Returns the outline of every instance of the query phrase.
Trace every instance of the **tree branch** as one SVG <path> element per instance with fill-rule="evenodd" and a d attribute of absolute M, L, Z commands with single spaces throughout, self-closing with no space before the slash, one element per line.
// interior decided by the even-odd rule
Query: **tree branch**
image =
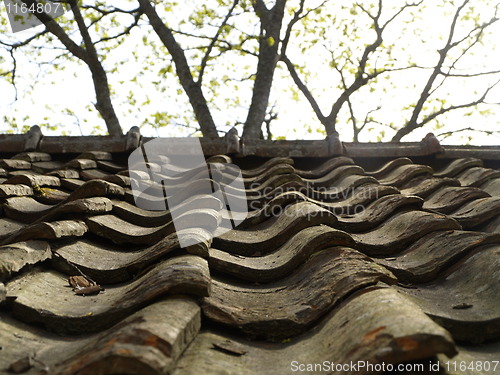
<path fill-rule="evenodd" d="M 218 137 L 217 130 L 200 85 L 195 82 L 185 55 L 184 51 L 177 42 L 170 28 L 165 25 L 152 5 L 149 0 L 138 0 L 141 7 L 144 13 L 148 18 L 153 28 L 163 43 L 170 53 L 175 64 L 177 74 L 183 88 L 187 95 L 195 114 L 196 118 L 200 125 L 201 130 L 204 136 L 209 137 Z"/>
<path fill-rule="evenodd" d="M 410 133 L 414 130 L 424 125 L 439 115 L 451 110 L 473 106 L 479 104 L 475 102 L 462 105 L 445 108 L 428 116 L 423 120 L 419 122 L 418 119 L 423 109 L 424 105 L 432 94 L 443 85 L 445 80 L 449 75 L 456 62 L 450 68 L 447 73 L 443 73 L 443 66 L 449 51 L 470 37 L 474 31 L 480 30 L 473 44 L 477 43 L 481 34 L 485 28 L 497 21 L 495 11 L 495 16 L 488 22 L 478 27 L 476 27 L 463 38 L 457 41 L 453 41 L 458 21 L 460 14 L 470 0 L 464 0 L 462 4 L 456 9 L 449 29 L 447 41 L 443 48 L 438 51 L 439 55 L 439 59 L 427 81 L 413 110 L 410 118 L 403 128 L 398 130 L 391 141 L 400 141 L 406 135 Z M 444 79 L 433 90 L 433 86 L 438 76 L 444 75 Z M 486 95 L 491 88 L 486 89 Z M 460 55 L 459 59 L 464 55 Z M 485 100 L 483 98 L 481 102 Z"/>
<path fill-rule="evenodd" d="M 306 98 L 311 106 L 316 115 L 320 121 L 325 127 L 328 134 L 328 130 L 334 131 L 334 129 L 330 129 L 331 127 L 327 122 L 327 118 L 323 114 L 317 102 L 312 94 L 307 87 L 300 78 L 293 64 L 290 60 L 286 55 L 282 55 L 281 59 L 286 65 L 291 76 L 293 80 L 296 85 Z"/>
<path fill-rule="evenodd" d="M 202 59 L 200 66 L 200 71 L 197 82 L 201 87 L 204 72 L 207 64 L 211 53 L 224 27 L 227 23 L 233 12 L 240 0 L 233 0 L 233 3 L 230 9 L 224 19 L 213 38 L 212 38 L 210 43 L 205 54 Z"/>
<path fill-rule="evenodd" d="M 143 14 L 140 10 L 134 16 L 134 22 L 131 24 L 121 32 L 113 36 L 109 37 L 105 37 L 100 39 L 93 44 L 95 45 L 102 42 L 104 42 L 116 39 L 122 36 L 130 34 L 131 30 L 135 27 L 138 26 L 140 19 Z"/>
<path fill-rule="evenodd" d="M 263 18 L 269 18 L 268 13 L 269 15 L 269 10 L 265 4 L 263 0 L 251 0 L 252 7 L 253 7 L 255 12 L 260 19 L 263 20 Z M 264 22 L 268 23 L 265 21 L 264 21 Z"/>
<path fill-rule="evenodd" d="M 86 48 L 87 56 L 87 64 L 92 74 L 96 96 L 96 108 L 104 119 L 108 130 L 109 135 L 123 135 L 123 133 L 118 119 L 111 101 L 111 94 L 109 88 L 109 84 L 107 79 L 107 75 L 99 59 L 98 53 L 92 40 L 79 7 L 77 0 L 69 0 L 68 2 L 71 6 L 74 17 Z"/>
<path fill-rule="evenodd" d="M 50 16 L 45 13 L 41 13 L 35 12 L 34 14 L 45 26 L 48 31 L 58 38 L 69 51 L 76 57 L 86 62 L 87 56 L 85 49 L 75 43 L 58 23 L 53 20 Z M 20 0 L 29 7 L 32 5 L 36 7 L 38 1 L 32 0 Z"/>
<path fill-rule="evenodd" d="M 450 106 L 439 110 L 426 117 L 421 121 L 417 125 L 416 129 L 425 125 L 429 122 L 433 120 L 437 117 L 443 114 L 453 110 L 472 107 L 476 106 L 483 103 L 486 97 L 491 90 L 500 83 L 500 79 L 492 85 L 488 87 L 480 98 L 472 102 L 463 104 Z"/>
<path fill-rule="evenodd" d="M 287 26 L 286 33 L 285 31 L 285 36 L 282 41 L 281 51 L 281 55 L 285 55 L 286 51 L 291 35 L 292 30 L 294 25 L 301 19 L 301 14 L 304 8 L 304 6 L 305 0 L 301 0 L 300 3 L 298 10 L 294 12 L 294 15 L 292 19 Z"/>
<path fill-rule="evenodd" d="M 467 131 L 471 131 L 485 133 L 490 135 L 494 133 L 500 133 L 500 130 L 496 130 L 488 131 L 476 129 L 470 127 L 466 127 L 461 129 L 449 131 L 437 134 L 436 137 L 441 137 L 446 138 L 456 133 Z"/>
<path fill-rule="evenodd" d="M 379 0 L 379 7 L 376 15 L 373 15 L 360 4 L 359 3 L 355 4 L 372 19 L 376 34 L 376 38 L 374 42 L 366 46 L 358 65 L 358 69 L 353 83 L 345 89 L 332 106 L 331 111 L 327 118 L 329 123 L 335 125 L 339 113 L 344 104 L 348 101 L 351 95 L 365 85 L 371 80 L 375 78 L 384 72 L 400 70 L 411 68 L 413 66 L 394 69 L 387 69 L 375 70 L 372 74 L 367 74 L 366 71 L 368 61 L 373 52 L 383 44 L 383 34 L 387 26 L 399 16 L 405 9 L 418 6 L 423 2 L 413 3 L 408 3 L 403 6 L 382 26 L 378 23 L 382 14 L 382 0 Z"/>

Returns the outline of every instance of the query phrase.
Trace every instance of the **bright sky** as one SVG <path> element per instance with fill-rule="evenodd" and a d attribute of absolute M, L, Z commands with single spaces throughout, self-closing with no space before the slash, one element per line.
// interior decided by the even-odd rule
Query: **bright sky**
<path fill-rule="evenodd" d="M 18 100 L 14 102 L 15 90 L 7 82 L 0 80 L 0 133 L 9 128 L 2 116 L 30 116 L 23 124 L 31 125 L 49 122 L 59 128 L 53 131 L 43 129 L 44 134 L 58 134 L 62 131 L 71 135 L 89 134 L 93 132 L 102 133 L 105 129 L 103 121 L 98 118 L 95 110 L 89 111 L 88 106 L 96 100 L 90 75 L 85 67 L 76 68 L 67 64 L 65 71 L 54 71 L 49 64 L 42 68 L 51 74 L 40 74 L 31 58 L 17 54 L 19 70 L 18 75 Z M 128 79 L 142 71 L 151 56 L 142 56 L 142 61 L 137 62 L 130 60 L 118 74 L 109 77 L 117 95 L 126 98 L 129 92 L 134 91 L 137 101 L 135 105 L 123 104 L 115 98 L 114 103 L 124 131 L 135 125 L 141 125 L 142 121 L 155 111 L 164 111 L 174 116 L 173 123 L 185 124 L 183 103 L 187 103 L 184 94 L 177 95 L 178 84 L 173 80 L 164 80 L 166 95 L 156 92 L 149 82 L 158 79 L 157 71 L 163 62 L 155 60 L 157 66 L 140 78 L 142 89 L 127 83 Z M 426 26 L 417 30 L 418 22 L 409 22 L 403 33 L 388 29 L 384 43 L 401 46 L 399 39 L 405 39 L 406 50 L 397 49 L 392 56 L 395 60 L 404 61 L 410 57 L 420 65 L 432 66 L 438 57 L 434 51 L 440 48 L 444 42 L 439 36 L 448 33 L 450 18 L 430 4 L 422 16 Z M 323 126 L 315 119 L 308 102 L 300 94 L 298 102 L 292 100 L 293 92 L 290 88 L 290 79 L 285 69 L 279 69 L 276 74 L 275 83 L 277 89 L 272 93 L 271 104 L 276 103 L 279 118 L 271 124 L 274 136 L 285 136 L 290 139 L 316 139 L 324 137 L 315 131 Z M 362 92 L 356 96 L 354 105 L 364 114 L 380 105 L 382 109 L 377 114 L 380 122 L 400 124 L 403 120 L 401 108 L 416 101 L 418 91 L 431 73 L 427 70 L 412 70 L 411 76 L 406 72 L 400 74 L 398 90 L 389 89 L 374 94 Z M 291 50 L 292 61 L 307 67 L 312 74 L 308 82 L 313 89 L 324 112 L 328 113 L 334 99 L 339 95 L 336 86 L 340 77 L 331 69 L 325 69 L 323 63 L 326 58 L 324 46 L 335 46 L 337 36 L 331 33 L 329 38 L 324 40 L 304 55 L 298 48 Z M 419 141 L 431 130 L 436 134 L 481 125 L 483 129 L 500 130 L 499 109 L 493 107 L 491 115 L 484 117 L 475 112 L 470 117 L 457 112 L 448 115 L 443 128 L 437 130 L 427 127 L 418 130 L 402 140 L 409 141 Z M 462 68 L 473 68 L 498 69 L 500 54 L 493 37 L 500 33 L 500 25 L 495 25 L 490 36 L 485 39 L 485 48 L 477 51 L 475 57 L 464 62 Z M 239 108 L 214 112 L 215 121 L 223 129 L 227 130 L 224 124 L 244 120 L 251 93 L 242 86 L 238 92 L 233 86 L 223 86 L 219 89 L 227 96 L 240 96 L 242 102 Z M 454 104 L 473 97 L 474 90 L 479 90 L 494 81 L 490 75 L 476 81 L 477 87 L 459 80 L 445 89 L 451 93 Z M 488 136 L 477 132 L 459 132 L 443 141 L 449 144 L 464 143 L 463 136 L 472 135 L 471 144 L 500 144 L 500 134 Z M 177 127 L 169 126 L 159 129 L 143 126 L 140 133 L 147 136 L 170 136 L 187 135 L 190 131 Z M 135 29 L 128 43 L 113 51 L 117 59 L 126 58 L 142 38 L 142 30 Z M 338 124 L 341 140 L 352 141 L 352 129 L 347 116 L 345 121 Z M 376 141 L 382 127 L 378 126 L 370 132 L 361 133 L 360 141 Z M 500 86 L 490 93 L 487 101 L 500 103 Z M 395 132 L 388 130 L 381 140 L 388 141 Z M 369 29 L 365 33 L 368 42 L 372 42 L 373 32 Z M 31 33 L 27 31 L 15 34 L 20 40 Z M 350 26 L 362 31 L 363 23 Z M 140 104 L 150 98 L 152 105 L 146 106 Z M 401 4 L 395 0 L 384 0 L 389 4 Z M 105 63 L 111 66 L 113 59 L 111 55 Z M 478 0 L 476 4 L 481 5 L 488 0 Z M 66 113 L 64 108 L 70 108 L 74 113 Z M 5 14 L 5 9 L 0 6 L 0 13 Z M 459 35 L 465 30 L 456 30 Z M 481 15 L 481 7 L 476 11 Z M 214 69 L 227 69 L 221 66 Z M 310 0 L 311 4 L 318 1 Z"/>

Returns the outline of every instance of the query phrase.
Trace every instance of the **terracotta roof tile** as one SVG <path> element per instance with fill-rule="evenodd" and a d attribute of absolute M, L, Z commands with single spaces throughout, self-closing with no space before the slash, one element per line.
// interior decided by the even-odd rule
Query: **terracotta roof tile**
<path fill-rule="evenodd" d="M 157 155 L 148 162 L 157 179 L 138 197 L 133 191 L 141 178 L 154 178 L 142 171 L 127 168 L 126 158 L 143 140 L 137 132 L 133 136 L 79 138 L 41 137 L 28 153 L 24 151 L 25 136 L 0 137 L 0 372 L 23 366 L 27 373 L 74 374 L 121 373 L 144 374 L 294 374 L 293 364 L 345 364 L 351 361 L 369 361 L 371 365 L 416 362 L 430 364 L 440 359 L 443 375 L 462 373 L 442 365 L 453 355 L 452 361 L 498 360 L 500 332 L 498 261 L 500 241 L 500 175 L 495 148 L 472 149 L 444 146 L 434 151 L 422 144 L 378 145 L 335 144 L 323 141 L 240 142 L 231 155 L 224 155 L 227 145 L 216 140 L 200 140 L 209 162 L 240 165 L 245 190 L 225 186 L 227 197 L 246 195 L 249 213 L 228 212 L 223 202 L 203 189 L 211 181 L 204 166 L 172 178 L 167 158 Z M 177 186 L 179 206 L 168 210 L 158 178 Z M 244 220 L 237 228 L 211 239 L 211 230 L 238 219 Z M 337 372 L 368 374 L 374 371 L 361 369 Z M 220 172 L 212 172 L 213 180 L 227 178 Z M 78 280 L 88 286 L 70 286 L 70 281 Z M 175 233 L 175 225 L 181 221 L 185 228 Z M 183 248 L 180 239 L 189 240 Z"/>

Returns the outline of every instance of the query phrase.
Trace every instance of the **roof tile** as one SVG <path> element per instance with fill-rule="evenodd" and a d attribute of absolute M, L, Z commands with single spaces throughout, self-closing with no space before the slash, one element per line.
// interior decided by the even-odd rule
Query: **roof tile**
<path fill-rule="evenodd" d="M 474 149 L 446 146 L 431 151 L 425 144 L 362 145 L 320 141 L 310 143 L 299 141 L 258 142 L 254 145 L 237 141 L 231 156 L 213 154 L 227 150 L 226 141 L 200 139 L 209 161 L 240 166 L 246 190 L 225 186 L 226 194 L 245 194 L 248 199 L 248 218 L 241 212 L 227 212 L 222 202 L 204 191 L 209 179 L 204 166 L 171 178 L 168 158 L 158 155 L 148 161 L 157 178 L 179 186 L 181 205 L 170 212 L 161 186 L 151 180 L 150 189 L 135 197 L 132 189 L 142 177 L 139 171 L 129 170 L 124 162 L 128 153 L 147 139 L 134 132 L 132 137 L 92 137 L 86 138 L 40 137 L 39 141 L 28 143 L 24 136 L 0 137 L 0 244 L 0 373 L 16 363 L 29 363 L 28 373 L 72 374 L 122 372 L 141 374 L 256 374 L 290 373 L 293 360 L 299 363 L 344 363 L 357 360 L 373 363 L 430 362 L 458 354 L 453 360 L 496 360 L 500 351 L 497 266 L 500 237 L 499 173 L 494 148 Z M 68 284 L 68 277 L 81 277 L 100 292 L 95 295 L 77 295 Z M 211 231 L 235 218 L 244 220 L 238 227 L 212 240 Z M 181 218 L 186 228 L 176 234 L 172 217 L 175 210 L 185 213 Z M 181 248 L 179 235 L 193 245 Z M 99 146 L 97 151 L 89 151 L 89 144 Z M 441 369 L 444 375 L 455 374 L 449 369 Z M 363 368 L 355 373 L 374 373 Z M 22 152 L 12 158 L 7 152 Z M 284 155 L 266 159 L 257 156 Z"/>

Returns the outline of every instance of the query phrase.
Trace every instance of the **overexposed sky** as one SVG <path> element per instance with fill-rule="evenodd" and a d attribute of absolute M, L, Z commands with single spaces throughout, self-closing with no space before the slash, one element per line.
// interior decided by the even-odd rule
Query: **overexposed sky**
<path fill-rule="evenodd" d="M 105 132 L 104 122 L 98 118 L 92 104 L 95 100 L 91 77 L 86 67 L 66 64 L 64 70 L 56 71 L 48 64 L 43 66 L 41 73 L 32 56 L 26 57 L 18 53 L 18 100 L 14 101 L 15 94 L 13 86 L 0 79 L 0 133 L 9 129 L 2 116 L 30 117 L 23 124 L 30 125 L 48 122 L 59 127 L 53 131 L 43 129 L 44 134 L 64 133 L 74 135 Z M 122 65 L 118 73 L 108 76 L 115 92 L 114 105 L 124 131 L 135 125 L 141 125 L 154 111 L 163 111 L 172 115 L 171 125 L 157 130 L 147 126 L 141 127 L 141 134 L 148 136 L 180 136 L 189 134 L 190 130 L 174 125 L 186 123 L 186 96 L 178 93 L 179 85 L 174 78 L 158 77 L 158 71 L 168 58 L 149 56 L 146 48 L 140 47 L 144 29 L 134 29 L 128 41 L 113 52 L 104 63 L 108 69 L 116 60 L 127 59 L 132 49 L 139 53 L 139 62 L 132 59 Z M 406 61 L 410 58 L 421 66 L 433 66 L 438 57 L 435 51 L 443 46 L 443 37 L 448 32 L 451 19 L 447 8 L 438 8 L 428 5 L 424 13 L 416 15 L 425 21 L 411 22 L 413 15 L 407 14 L 385 34 L 385 43 L 396 45 L 391 56 L 396 61 Z M 279 118 L 272 123 L 273 136 L 285 136 L 290 139 L 318 139 L 324 137 L 315 130 L 322 128 L 304 97 L 299 93 L 299 101 L 293 101 L 294 90 L 286 69 L 280 66 L 276 73 L 270 105 L 275 104 Z M 362 114 L 381 106 L 381 110 L 375 112 L 379 121 L 386 123 L 402 124 L 409 112 L 401 111 L 403 107 L 417 100 L 419 91 L 431 71 L 417 69 L 397 74 L 397 89 L 381 84 L 374 94 L 362 89 L 354 97 L 354 105 Z M 339 83 L 338 74 L 324 65 L 328 58 L 325 48 L 334 49 L 339 37 L 333 31 L 303 55 L 299 45 L 290 45 L 290 56 L 294 62 L 307 68 L 310 73 L 308 84 L 314 92 L 323 111 L 327 114 L 339 91 L 335 86 Z M 437 134 L 469 127 L 486 126 L 488 130 L 500 130 L 500 110 L 492 106 L 492 114 L 485 117 L 475 111 L 469 116 L 464 116 L 464 111 L 449 114 L 442 128 L 434 129 L 430 126 L 417 130 L 402 140 L 407 141 L 420 141 L 430 130 Z M 221 96 L 241 98 L 237 107 L 225 109 L 222 98 L 213 103 L 222 109 L 213 113 L 215 122 L 223 131 L 229 128 L 226 124 L 244 121 L 250 98 L 251 82 L 240 84 L 239 91 L 232 83 L 219 85 Z M 464 59 L 461 69 L 499 69 L 500 54 L 494 39 L 500 32 L 500 25 L 495 25 L 490 36 L 485 37 L 484 47 L 470 59 Z M 475 86 L 457 79 L 451 85 L 443 86 L 454 105 L 475 97 L 474 90 L 482 90 L 494 77 L 486 76 L 478 79 Z M 471 144 L 500 144 L 500 135 L 486 135 L 475 132 L 460 132 L 442 142 L 450 144 L 465 143 L 463 136 L 472 135 Z M 375 124 L 373 130 L 361 133 L 360 141 L 389 141 L 395 132 Z M 366 28 L 366 20 L 357 17 L 357 22 L 346 26 L 366 38 L 365 43 L 373 42 L 373 31 Z M 343 121 L 337 124 L 342 141 L 352 140 L 352 130 L 345 104 Z M 500 103 L 500 88 L 496 88 L 488 97 L 488 101 Z M 228 67 L 214 66 L 212 75 L 215 80 Z M 165 92 L 157 92 L 150 81 L 160 80 Z M 125 100 L 131 90 L 135 95 L 136 103 L 132 105 Z M 130 77 L 138 76 L 142 87 L 129 83 Z M 397 6 L 401 1 L 385 0 L 384 4 Z M 31 32 L 27 31 L 16 34 L 21 40 Z M 476 1 L 478 14 L 485 0 Z M 468 30 L 457 28 L 457 38 Z M 252 65 L 256 62 L 250 56 L 245 64 Z M 385 130 L 385 135 L 380 137 L 380 130 Z M 361 52 L 360 46 L 352 52 Z M 194 5 L 200 0 L 190 0 Z M 310 0 L 311 6 L 318 1 Z M 388 6 L 387 15 L 391 14 Z"/>

